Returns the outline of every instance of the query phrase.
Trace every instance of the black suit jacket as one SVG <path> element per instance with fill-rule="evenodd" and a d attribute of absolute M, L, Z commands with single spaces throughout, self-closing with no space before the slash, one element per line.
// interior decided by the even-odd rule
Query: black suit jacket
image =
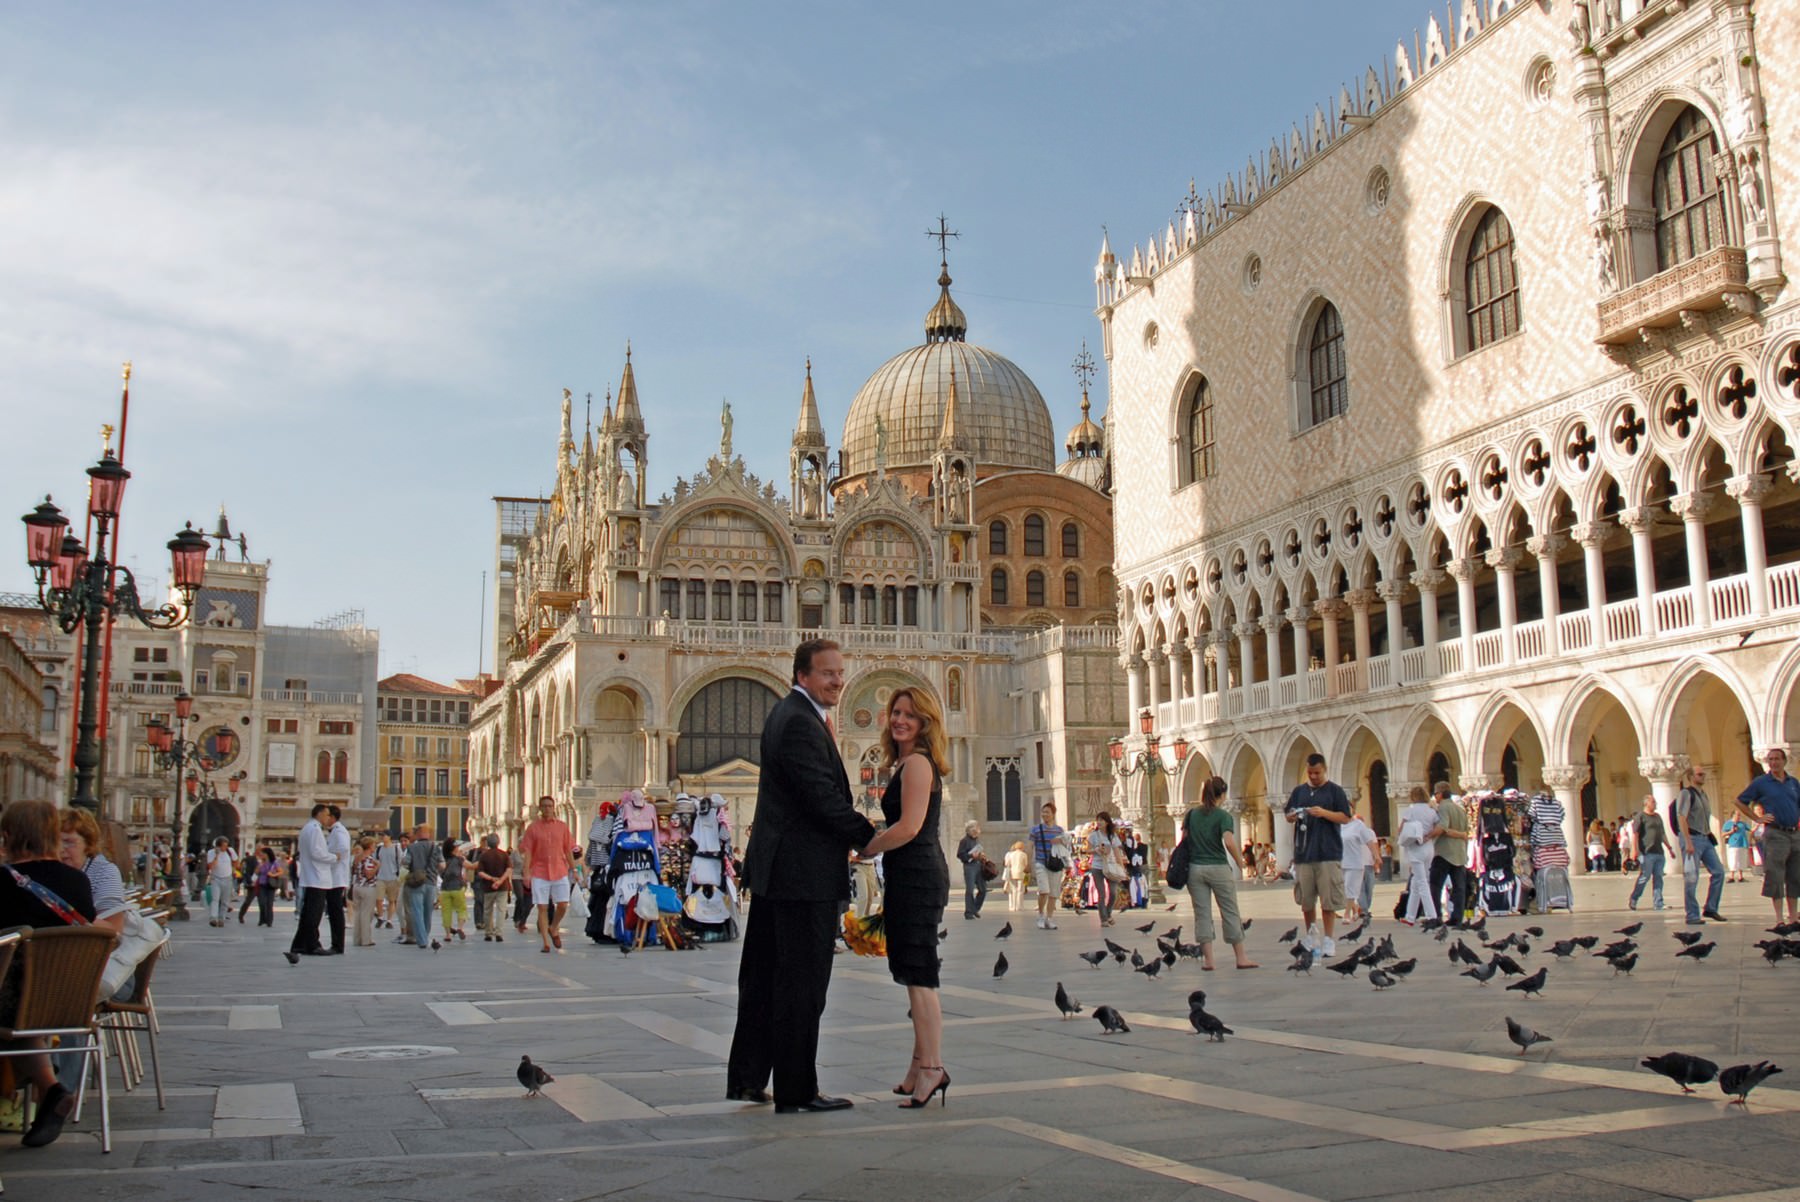
<path fill-rule="evenodd" d="M 761 736 L 761 771 L 753 827 L 746 853 L 746 874 L 754 897 L 798 901 L 848 901 L 849 895 L 848 853 L 867 844 L 875 833 L 873 825 L 855 809 L 846 770 L 827 726 L 808 697 L 795 688 L 770 713 Z"/>

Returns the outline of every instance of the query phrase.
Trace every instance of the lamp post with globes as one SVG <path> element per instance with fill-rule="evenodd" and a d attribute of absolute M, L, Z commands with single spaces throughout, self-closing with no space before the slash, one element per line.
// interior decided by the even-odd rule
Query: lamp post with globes
<path fill-rule="evenodd" d="M 158 769 L 171 770 L 174 783 L 171 801 L 171 858 L 164 876 L 177 892 L 177 913 L 184 917 L 187 891 L 182 886 L 186 876 L 181 869 L 183 857 L 197 846 L 203 853 L 214 837 L 211 802 L 220 799 L 210 773 L 235 755 L 235 746 L 210 747 L 187 737 L 187 723 L 194 718 L 193 697 L 184 689 L 174 697 L 174 728 L 155 718 L 148 725 L 145 732 Z M 229 794 L 234 800 L 247 774 L 240 771 L 227 779 Z M 189 808 L 188 840 L 181 840 L 183 807 Z M 214 737 L 235 741 L 236 735 L 224 730 Z"/>
<path fill-rule="evenodd" d="M 1144 742 L 1143 749 L 1134 753 L 1126 750 L 1124 737 L 1109 739 L 1109 750 L 1116 776 L 1122 781 L 1144 774 L 1146 795 L 1144 831 L 1146 869 L 1150 879 L 1147 883 L 1147 895 L 1152 902 L 1164 901 L 1158 858 L 1154 847 L 1155 787 L 1157 779 L 1169 777 L 1185 762 L 1189 749 L 1187 738 L 1178 735 L 1171 744 L 1175 766 L 1169 766 L 1163 759 L 1159 737 L 1155 734 L 1153 712 L 1145 707 L 1138 715 L 1140 734 Z"/>
<path fill-rule="evenodd" d="M 39 603 L 66 634 L 85 629 L 80 658 L 81 695 L 74 760 L 76 776 L 71 804 L 98 811 L 94 785 L 102 754 L 98 736 L 103 698 L 99 695 L 103 628 L 112 620 L 126 615 L 151 628 L 172 629 L 187 621 L 203 577 L 209 543 L 189 524 L 167 544 L 180 603 L 145 609 L 131 570 L 108 560 L 112 527 L 119 517 L 124 487 L 131 474 L 111 451 L 110 438 L 98 463 L 86 470 L 91 482 L 87 509 L 94 535 L 91 551 L 69 533 L 69 520 L 49 497 L 22 519 L 27 531 L 27 562 L 35 573 Z"/>

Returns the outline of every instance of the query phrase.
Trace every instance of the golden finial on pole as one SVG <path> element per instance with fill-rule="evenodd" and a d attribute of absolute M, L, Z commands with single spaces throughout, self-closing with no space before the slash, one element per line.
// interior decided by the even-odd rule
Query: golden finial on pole
<path fill-rule="evenodd" d="M 103 444 L 103 457 L 112 453 L 111 444 L 111 439 L 116 428 L 110 424 L 106 424 L 102 426 Z"/>
<path fill-rule="evenodd" d="M 125 361 L 122 366 L 122 373 L 123 379 L 127 384 L 131 377 L 132 369 L 132 365 L 131 361 Z"/>

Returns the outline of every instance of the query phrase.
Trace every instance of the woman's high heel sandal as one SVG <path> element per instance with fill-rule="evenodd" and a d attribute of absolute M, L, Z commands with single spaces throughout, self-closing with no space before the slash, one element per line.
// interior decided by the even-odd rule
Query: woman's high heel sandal
<path fill-rule="evenodd" d="M 912 1087 L 902 1084 L 893 1087 L 891 1092 L 896 1095 L 903 1096 L 911 1095 L 913 1091 Z M 916 1064 L 918 1061 L 918 1057 L 912 1057 L 912 1063 Z M 913 1074 L 909 1073 L 909 1077 Z"/>
<path fill-rule="evenodd" d="M 951 1079 L 941 1066 L 932 1066 L 920 1065 L 924 1071 L 939 1071 L 942 1075 L 940 1079 L 922 1100 L 913 1096 L 897 1106 L 902 1109 L 916 1109 L 925 1107 L 934 1095 L 942 1094 L 940 1105 L 947 1104 L 947 1092 Z"/>

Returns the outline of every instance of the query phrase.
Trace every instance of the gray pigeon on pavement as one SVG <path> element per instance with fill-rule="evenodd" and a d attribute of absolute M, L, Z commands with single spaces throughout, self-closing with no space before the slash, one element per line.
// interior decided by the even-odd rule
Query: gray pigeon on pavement
<path fill-rule="evenodd" d="M 1117 1010 L 1109 1005 L 1102 1005 L 1095 1008 L 1092 1013 L 1093 1017 L 1101 1023 L 1104 1034 L 1121 1033 L 1130 1033 L 1130 1028 Z"/>
<path fill-rule="evenodd" d="M 1738 1064 L 1725 1069 L 1719 1074 L 1719 1083 L 1723 1093 L 1737 1095 L 1731 1104 L 1747 1105 L 1747 1095 L 1769 1076 L 1783 1072 L 1779 1067 L 1766 1060 L 1755 1064 Z"/>
<path fill-rule="evenodd" d="M 1054 997 L 1055 1004 L 1065 1020 L 1069 1017 L 1078 1014 L 1082 1011 L 1082 1007 L 1078 1000 L 1072 1000 L 1067 993 L 1062 983 L 1057 981 Z"/>
<path fill-rule="evenodd" d="M 1693 1092 L 1691 1086 L 1707 1083 L 1718 1077 L 1720 1069 L 1716 1063 L 1694 1055 L 1677 1052 L 1670 1052 L 1657 1057 L 1643 1059 L 1640 1064 L 1678 1084 L 1684 1094 Z"/>
<path fill-rule="evenodd" d="M 995 979 L 1003 977 L 1006 973 L 1009 967 L 1009 963 L 1002 952 L 998 956 L 993 968 L 992 974 Z"/>
<path fill-rule="evenodd" d="M 522 1057 L 516 1073 L 517 1079 L 527 1089 L 526 1097 L 538 1097 L 543 1085 L 554 1082 L 555 1078 L 545 1070 L 533 1063 L 528 1055 Z"/>
<path fill-rule="evenodd" d="M 1519 1023 L 1508 1015 L 1506 1021 L 1509 1039 L 1519 1047 L 1521 1057 L 1533 1045 L 1540 1042 L 1552 1042 L 1551 1038 Z"/>

